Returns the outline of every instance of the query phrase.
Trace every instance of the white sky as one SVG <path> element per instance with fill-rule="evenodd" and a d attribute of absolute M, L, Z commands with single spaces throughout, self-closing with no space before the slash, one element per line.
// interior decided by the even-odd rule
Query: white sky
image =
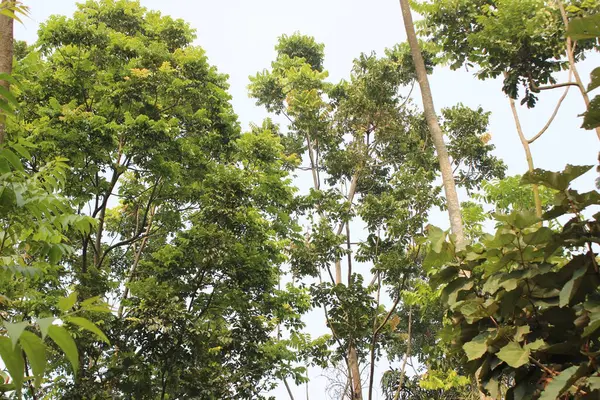
<path fill-rule="evenodd" d="M 348 76 L 352 60 L 362 52 L 376 51 L 381 56 L 383 49 L 405 40 L 398 0 L 212 0 L 141 0 L 142 5 L 188 22 L 196 29 L 198 38 L 195 43 L 205 49 L 210 63 L 217 66 L 220 72 L 228 73 L 233 105 L 245 130 L 250 122 L 259 123 L 268 114 L 247 96 L 248 77 L 269 66 L 275 56 L 274 47 L 278 36 L 298 31 L 314 36 L 319 41 L 325 43 L 326 66 L 332 82 Z M 507 99 L 501 91 L 500 80 L 482 82 L 473 77 L 472 72 L 447 70 L 440 68 L 430 77 L 436 108 L 448 107 L 461 102 L 473 108 L 480 106 L 492 112 L 490 127 L 497 154 L 507 163 L 509 175 L 526 172 L 526 161 L 517 135 Z M 554 170 L 562 169 L 567 163 L 595 165 L 600 147 L 594 132 L 579 129 L 582 119 L 577 117 L 585 108 L 577 88 L 572 88 L 551 129 L 531 146 L 536 167 Z M 37 37 L 37 25 L 52 14 L 71 15 L 76 8 L 74 0 L 23 0 L 31 9 L 31 17 L 16 27 L 16 38 L 32 43 Z M 531 138 L 546 122 L 562 91 L 542 92 L 537 108 L 531 112 L 522 106 L 520 112 L 524 129 Z M 581 76 L 587 84 L 590 70 L 600 65 L 600 56 L 595 54 L 579 66 Z M 316 377 L 310 385 L 311 399 L 324 399 L 325 379 Z M 592 190 L 596 172 L 590 172 L 578 181 L 578 187 L 583 190 Z M 434 224 L 446 227 L 448 223 L 445 214 L 437 213 L 431 218 Z M 296 399 L 305 398 L 304 387 L 294 390 Z M 282 388 L 274 394 L 279 398 L 289 398 Z M 419 93 L 415 90 L 417 104 L 421 104 Z M 322 324 L 322 316 L 314 323 Z"/>

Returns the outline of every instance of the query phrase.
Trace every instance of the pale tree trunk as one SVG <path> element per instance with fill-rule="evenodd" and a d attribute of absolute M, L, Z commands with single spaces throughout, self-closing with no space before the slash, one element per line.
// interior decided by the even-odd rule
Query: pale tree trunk
<path fill-rule="evenodd" d="M 529 143 L 525 136 L 521 126 L 514 100 L 509 97 L 509 101 L 511 109 L 514 119 L 518 135 L 524 149 L 528 166 L 528 171 L 533 174 L 534 171 L 534 167 L 532 155 Z M 532 184 L 532 188 L 533 192 L 536 211 L 536 215 L 540 218 L 542 217 L 542 207 L 539 192 L 539 188 L 537 184 Z"/>
<path fill-rule="evenodd" d="M 409 4 L 409 0 L 400 0 L 400 4 L 407 36 L 408 43 L 409 43 L 423 102 L 424 115 L 436 150 L 441 172 L 452 233 L 456 236 L 457 247 L 464 247 L 464 238 L 462 217 L 451 164 L 446 146 L 444 142 L 443 135 L 435 110 L 424 61 L 421 52 L 419 43 L 416 34 Z"/>
<path fill-rule="evenodd" d="M 13 50 L 13 31 L 14 19 L 8 16 L 0 14 L 0 73 L 11 74 L 12 72 Z M 3 123 L 0 123 L 0 145 L 5 141 L 5 127 Z M 15 0 L 3 0 L 0 7 L 5 8 L 15 5 Z M 9 82 L 0 79 L 0 84 L 8 90 L 9 88 Z"/>
<path fill-rule="evenodd" d="M 362 389 L 360 371 L 357 352 L 355 347 L 353 343 L 350 343 L 348 350 L 348 361 L 351 372 L 351 376 L 353 393 L 353 400 L 362 400 Z"/>

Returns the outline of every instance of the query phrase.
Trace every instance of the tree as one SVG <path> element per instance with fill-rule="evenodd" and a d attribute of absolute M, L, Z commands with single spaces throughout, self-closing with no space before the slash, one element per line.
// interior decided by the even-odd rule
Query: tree
<path fill-rule="evenodd" d="M 348 383 L 341 391 L 348 398 L 372 397 L 375 361 L 384 355 L 380 341 L 398 340 L 393 321 L 406 316 L 395 313 L 403 289 L 409 287 L 418 268 L 418 251 L 413 239 L 424 229 L 429 208 L 442 204 L 439 198 L 440 189 L 435 183 L 438 169 L 423 115 L 413 107 L 406 95 L 415 81 L 415 74 L 408 45 L 399 45 L 387 50 L 384 57 L 363 54 L 355 60 L 349 80 L 333 84 L 326 81 L 327 72 L 323 70 L 323 47 L 310 37 L 295 34 L 281 37 L 276 47 L 278 54 L 270 69 L 251 77 L 250 94 L 269 111 L 281 116 L 289 122 L 287 130 L 281 133 L 288 154 L 303 158 L 307 164 L 296 170 L 309 172 L 314 184 L 310 191 L 299 196 L 300 209 L 308 221 L 305 237 L 295 242 L 291 255 L 292 277 L 301 286 L 310 285 L 313 305 L 323 308 L 327 325 L 332 331 L 326 338 L 332 349 L 328 362 L 319 364 L 347 371 L 343 374 Z M 474 188 L 486 177 L 503 175 L 504 165 L 488 153 L 493 147 L 481 139 L 487 125 L 487 114 L 482 110 L 472 110 L 460 105 L 443 111 L 443 122 L 450 137 L 459 139 L 449 149 L 456 169 L 460 171 L 460 184 Z M 395 302 L 389 310 L 381 303 L 381 291 L 387 289 Z M 371 275 L 359 273 L 353 268 L 358 261 L 371 266 Z M 350 233 L 357 222 L 365 225 L 367 234 L 363 237 Z M 367 375 L 368 389 L 363 392 L 363 375 Z"/>
<path fill-rule="evenodd" d="M 298 314 L 307 307 L 303 290 L 277 290 L 284 249 L 296 229 L 290 217 L 292 193 L 285 167 L 296 162 L 283 154 L 276 134 L 265 127 L 241 134 L 227 94 L 226 77 L 209 64 L 202 49 L 191 45 L 195 32 L 185 23 L 146 9 L 137 2 L 104 0 L 81 3 L 73 17 L 54 16 L 41 25 L 37 46 L 42 53 L 31 52 L 19 60 L 14 74 L 24 83 L 17 95 L 24 109 L 8 132 L 38 143 L 25 167 L 36 173 L 49 158 L 62 157 L 70 159 L 62 194 L 74 204 L 78 213 L 97 220 L 97 229 L 69 233 L 68 238 L 76 249 L 60 265 L 62 279 L 47 283 L 47 290 L 59 290 L 72 283 L 81 299 L 96 297 L 113 300 L 116 314 L 104 318 L 103 327 L 112 344 L 101 344 L 87 335 L 76 338 L 81 350 L 77 369 L 71 373 L 59 361 L 51 366 L 63 374 L 45 394 L 59 399 L 132 396 L 137 398 L 212 397 L 259 398 L 277 376 L 304 379 L 302 368 L 287 368 L 296 352 L 272 336 L 278 323 L 295 330 L 302 328 Z"/>

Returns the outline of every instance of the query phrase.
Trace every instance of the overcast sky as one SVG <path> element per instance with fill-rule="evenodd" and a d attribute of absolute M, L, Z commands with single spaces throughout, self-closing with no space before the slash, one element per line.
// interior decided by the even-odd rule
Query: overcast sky
<path fill-rule="evenodd" d="M 259 123 L 268 114 L 261 108 L 257 107 L 247 94 L 248 77 L 269 66 L 275 55 L 273 48 L 279 35 L 299 31 L 313 36 L 319 41 L 325 43 L 326 67 L 333 81 L 348 77 L 352 60 L 362 52 L 383 53 L 383 49 L 405 40 L 405 36 L 398 0 L 215 0 L 141 0 L 142 5 L 177 18 L 182 18 L 198 31 L 196 44 L 205 49 L 210 62 L 222 72 L 228 74 L 233 105 L 245 130 L 250 122 Z M 509 174 L 521 174 L 527 169 L 522 147 L 517 136 L 507 99 L 501 91 L 501 81 L 479 81 L 468 71 L 451 71 L 441 68 L 436 70 L 430 79 L 436 108 L 448 107 L 461 102 L 473 108 L 480 106 L 492 112 L 490 127 L 497 154 L 507 163 Z M 580 94 L 573 88 L 549 131 L 531 146 L 536 167 L 557 170 L 568 164 L 596 164 L 599 147 L 595 132 L 578 129 L 582 120 L 577 116 L 585 109 Z M 23 0 L 31 9 L 31 17 L 24 20 L 24 26 L 16 26 L 16 38 L 32 43 L 36 40 L 38 24 L 52 14 L 71 15 L 76 8 L 74 0 Z M 539 103 L 535 110 L 520 109 L 524 129 L 530 138 L 545 124 L 562 92 L 558 90 L 541 93 Z M 594 55 L 579 66 L 581 76 L 587 83 L 591 69 L 600 64 L 600 56 Z M 310 385 L 311 399 L 322 399 L 325 380 L 321 377 Z M 595 175 L 592 171 L 578 181 L 580 189 L 592 190 Z M 436 214 L 433 218 L 436 225 L 448 226 L 445 214 Z M 303 390 L 298 389 L 295 394 L 296 398 L 304 398 Z M 276 396 L 283 399 L 287 397 L 284 391 L 278 390 Z M 422 104 L 416 90 L 416 104 Z"/>

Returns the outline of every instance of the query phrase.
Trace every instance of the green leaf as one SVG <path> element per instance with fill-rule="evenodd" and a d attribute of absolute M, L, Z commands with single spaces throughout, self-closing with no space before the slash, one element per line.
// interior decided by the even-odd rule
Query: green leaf
<path fill-rule="evenodd" d="M 478 335 L 469 342 L 468 342 L 463 345 L 463 349 L 467 356 L 469 361 L 477 359 L 483 356 L 486 352 L 488 347 L 487 342 L 490 336 L 490 332 L 486 332 Z"/>
<path fill-rule="evenodd" d="M 36 322 L 40 329 L 42 336 L 43 339 L 47 336 L 49 327 L 52 325 L 56 318 L 52 317 L 48 317 L 46 318 L 37 319 Z"/>
<path fill-rule="evenodd" d="M 78 371 L 79 364 L 78 351 L 75 342 L 68 331 L 61 326 L 51 325 L 48 329 L 48 335 L 58 346 L 64 353 L 67 358 L 70 362 L 73 368 L 74 374 L 76 375 Z"/>
<path fill-rule="evenodd" d="M 85 318 L 79 317 L 69 317 L 64 319 L 65 320 L 91 332 L 97 335 L 101 340 L 110 345 L 110 341 L 102 331 L 92 322 Z"/>
<path fill-rule="evenodd" d="M 532 351 L 538 350 L 543 348 L 547 345 L 546 344 L 543 339 L 537 339 L 536 341 L 526 344 L 524 347 L 529 350 Z"/>
<path fill-rule="evenodd" d="M 591 73 L 591 81 L 587 87 L 587 91 L 589 92 L 595 89 L 600 86 L 600 67 L 596 67 Z"/>
<path fill-rule="evenodd" d="M 569 23 L 567 34 L 569 36 L 574 40 L 591 39 L 595 38 L 600 36 L 600 14 L 596 14 L 594 15 L 572 19 Z"/>
<path fill-rule="evenodd" d="M 445 241 L 446 236 L 446 232 L 439 228 L 430 224 L 428 227 L 428 237 L 431 243 L 432 250 L 436 253 L 440 253 L 442 249 L 442 246 Z"/>
<path fill-rule="evenodd" d="M 58 245 L 53 245 L 50 249 L 49 254 L 48 252 L 49 260 L 50 264 L 55 265 L 59 262 L 63 255 L 61 247 Z M 61 299 L 59 301 L 59 309 L 60 307 L 60 303 Z M 72 304 L 70 308 L 69 306 L 69 310 L 72 306 Z"/>
<path fill-rule="evenodd" d="M 530 353 L 529 349 L 525 349 L 517 343 L 513 342 L 510 342 L 500 350 L 496 355 L 500 359 L 505 362 L 510 366 L 514 368 L 518 368 L 528 363 Z"/>
<path fill-rule="evenodd" d="M 26 354 L 32 369 L 33 374 L 35 378 L 35 387 L 39 387 L 42 381 L 47 362 L 46 353 L 46 346 L 38 336 L 30 332 L 24 331 L 20 339 L 20 344 Z"/>
<path fill-rule="evenodd" d="M 584 119 L 581 127 L 589 130 L 594 129 L 600 125 L 600 96 L 595 96 L 590 103 L 587 112 L 583 113 Z"/>
<path fill-rule="evenodd" d="M 553 172 L 541 169 L 535 169 L 533 173 L 529 172 L 525 173 L 521 180 L 523 184 L 539 184 L 559 191 L 563 191 L 567 189 L 571 181 L 588 172 L 594 166 L 574 166 L 569 164 L 562 172 Z"/>
<path fill-rule="evenodd" d="M 523 340 L 524 336 L 530 333 L 530 326 L 528 325 L 520 325 L 522 326 L 518 326 L 516 332 L 514 336 L 515 341 L 520 342 Z"/>
<path fill-rule="evenodd" d="M 583 329 L 582 337 L 586 337 L 590 335 L 600 328 L 600 312 L 595 312 L 597 313 L 592 313 L 590 317 L 590 321 L 584 330 Z"/>
<path fill-rule="evenodd" d="M 4 325 L 7 331 L 7 333 L 11 340 L 13 347 L 17 344 L 19 338 L 23 332 L 29 324 L 28 322 L 22 321 L 24 322 L 14 323 L 5 322 Z"/>
<path fill-rule="evenodd" d="M 9 337 L 0 337 L 0 356 L 10 375 L 14 382 L 16 391 L 20 393 L 22 387 L 24 376 L 24 361 L 22 355 L 22 348 L 18 345 L 14 347 Z"/>
<path fill-rule="evenodd" d="M 59 309 L 63 312 L 67 312 L 72 309 L 75 304 L 77 300 L 77 292 L 74 291 L 66 297 L 60 298 L 58 301 L 58 305 Z"/>
<path fill-rule="evenodd" d="M 587 265 L 583 265 L 574 272 L 572 277 L 563 287 L 560 292 L 559 299 L 559 306 L 563 307 L 569 304 L 569 303 L 580 286 L 585 275 L 587 271 Z"/>
<path fill-rule="evenodd" d="M 8 90 L 3 86 L 0 85 L 0 95 L 6 99 L 9 102 L 18 107 L 19 103 L 15 96 Z"/>
<path fill-rule="evenodd" d="M 5 148 L 1 149 L 0 150 L 0 157 L 4 158 L 5 159 L 12 165 L 15 170 L 21 171 L 25 170 L 18 156 L 13 152 L 9 149 Z"/>
<path fill-rule="evenodd" d="M 29 151 L 24 146 L 19 143 L 12 143 L 10 146 L 23 158 L 29 160 L 31 159 L 31 155 Z"/>
<path fill-rule="evenodd" d="M 573 366 L 563 371 L 558 375 L 554 377 L 541 394 L 538 400 L 556 400 L 578 379 L 585 374 L 588 368 L 585 364 L 580 366 Z"/>
<path fill-rule="evenodd" d="M 590 377 L 588 378 L 587 379 L 588 385 L 591 391 L 592 390 L 600 390 L 600 377 Z"/>
<path fill-rule="evenodd" d="M 552 237 L 554 233 L 550 228 L 546 227 L 541 227 L 535 231 L 524 235 L 523 239 L 526 244 L 531 245 L 536 245 L 548 242 Z"/>

